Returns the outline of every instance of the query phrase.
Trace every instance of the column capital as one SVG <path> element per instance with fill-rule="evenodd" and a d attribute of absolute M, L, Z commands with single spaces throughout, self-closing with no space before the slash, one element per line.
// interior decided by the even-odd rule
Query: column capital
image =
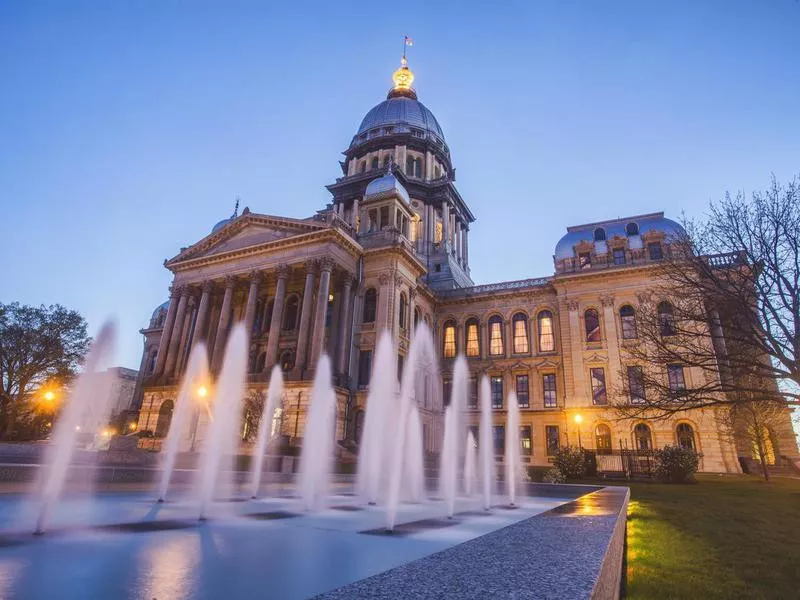
<path fill-rule="evenodd" d="M 395 285 L 396 288 L 400 288 L 405 282 L 405 278 L 404 278 L 398 273 L 396 273 L 394 277 L 394 281 Z"/>
<path fill-rule="evenodd" d="M 228 288 L 232 288 L 235 286 L 237 279 L 234 275 L 229 275 L 224 277 L 224 284 L 226 289 Z"/>
<path fill-rule="evenodd" d="M 183 286 L 179 285 L 174 282 L 170 284 L 169 289 L 169 293 L 171 298 L 177 298 L 181 293 Z"/>
<path fill-rule="evenodd" d="M 261 270 L 253 270 L 249 273 L 249 277 L 251 284 L 255 283 L 257 284 L 263 281 L 264 275 Z"/>
<path fill-rule="evenodd" d="M 390 272 L 383 272 L 378 275 L 378 280 L 381 286 L 385 286 L 388 285 L 392 278 L 392 273 Z"/>
<path fill-rule="evenodd" d="M 568 300 L 566 303 L 567 307 L 569 311 L 574 312 L 578 311 L 579 309 L 580 304 L 578 300 Z"/>
<path fill-rule="evenodd" d="M 201 288 L 203 293 L 209 293 L 213 292 L 214 284 L 212 280 L 207 280 L 202 283 L 202 284 Z"/>
<path fill-rule="evenodd" d="M 613 307 L 615 298 L 614 296 L 609 294 L 610 295 L 604 295 L 600 296 L 600 300 L 603 307 Z"/>
<path fill-rule="evenodd" d="M 318 261 L 319 267 L 321 271 L 326 271 L 330 273 L 333 269 L 335 265 L 335 261 L 329 257 L 323 257 Z"/>
<path fill-rule="evenodd" d="M 290 268 L 286 263 L 282 263 L 276 266 L 275 272 L 278 279 L 284 279 L 288 278 L 290 272 Z"/>
<path fill-rule="evenodd" d="M 316 275 L 318 273 L 320 266 L 319 259 L 308 259 L 305 264 L 306 274 L 312 273 Z"/>
<path fill-rule="evenodd" d="M 413 287 L 409 289 L 409 299 L 412 301 L 417 297 L 418 291 L 416 287 Z"/>

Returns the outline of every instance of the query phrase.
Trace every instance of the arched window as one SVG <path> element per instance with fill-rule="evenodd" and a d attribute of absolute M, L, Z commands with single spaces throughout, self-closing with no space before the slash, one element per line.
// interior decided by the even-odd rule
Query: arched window
<path fill-rule="evenodd" d="M 547 310 L 539 312 L 537 319 L 538 325 L 539 349 L 540 352 L 551 352 L 555 350 L 553 320 L 553 314 Z"/>
<path fill-rule="evenodd" d="M 384 155 L 382 162 L 382 167 L 384 168 L 388 167 L 389 163 L 389 155 L 387 154 L 388 155 Z"/>
<path fill-rule="evenodd" d="M 594 231 L 594 241 L 606 241 L 606 233 L 604 229 L 602 228 L 596 228 Z"/>
<path fill-rule="evenodd" d="M 172 400 L 165 400 L 160 407 L 156 426 L 155 435 L 156 438 L 164 438 L 168 433 L 172 418 L 174 408 L 174 404 Z"/>
<path fill-rule="evenodd" d="M 356 443 L 360 443 L 363 431 L 365 411 L 360 409 L 355 412 L 354 421 L 353 438 Z"/>
<path fill-rule="evenodd" d="M 529 352 L 529 344 L 527 320 L 527 315 L 521 312 L 515 314 L 512 319 L 513 335 L 513 351 L 517 354 L 524 354 Z"/>
<path fill-rule="evenodd" d="M 409 176 L 414 176 L 414 161 L 413 157 L 409 156 L 407 156 L 406 163 L 406 174 Z"/>
<path fill-rule="evenodd" d="M 489 319 L 488 323 L 489 331 L 489 354 L 493 356 L 504 355 L 503 321 L 502 317 L 495 315 Z"/>
<path fill-rule="evenodd" d="M 598 424 L 595 431 L 596 441 L 596 450 L 597 454 L 611 454 L 612 450 L 611 431 L 608 425 L 604 424 Z"/>
<path fill-rule="evenodd" d="M 283 326 L 283 330 L 288 331 L 293 330 L 297 327 L 297 323 L 299 307 L 299 299 L 297 295 L 293 295 L 286 299 L 284 311 Z"/>
<path fill-rule="evenodd" d="M 465 325 L 465 353 L 467 357 L 472 358 L 480 357 L 479 326 L 479 321 L 475 318 L 469 318 Z"/>
<path fill-rule="evenodd" d="M 364 173 L 366 170 L 366 161 L 361 161 L 359 169 L 360 173 Z"/>
<path fill-rule="evenodd" d="M 364 297 L 363 314 L 362 323 L 374 323 L 376 318 L 377 300 L 377 292 L 375 288 L 370 288 L 366 290 Z"/>
<path fill-rule="evenodd" d="M 625 231 L 627 236 L 633 236 L 639 234 L 639 227 L 637 223 L 633 222 L 626 224 Z"/>
<path fill-rule="evenodd" d="M 652 438 L 651 431 L 648 425 L 639 422 L 634 429 L 634 441 L 637 450 L 648 450 L 652 449 Z"/>
<path fill-rule="evenodd" d="M 693 427 L 687 423 L 681 423 L 677 425 L 676 429 L 678 445 L 685 449 L 695 451 L 695 441 Z"/>
<path fill-rule="evenodd" d="M 661 336 L 672 336 L 676 334 L 673 305 L 667 301 L 663 301 L 658 304 L 657 310 L 658 314 L 659 326 Z"/>
<path fill-rule="evenodd" d="M 584 314 L 585 336 L 585 341 L 590 343 L 599 342 L 601 341 L 601 335 L 599 315 L 598 311 L 595 309 L 587 309 Z"/>
<path fill-rule="evenodd" d="M 371 169 L 376 170 L 374 169 L 378 169 L 379 165 L 379 160 L 377 156 L 375 156 L 372 158 L 371 165 Z"/>
<path fill-rule="evenodd" d="M 399 324 L 400 329 L 407 329 L 407 308 L 408 302 L 405 293 L 401 293 L 400 298 L 398 314 L 398 318 Z"/>
<path fill-rule="evenodd" d="M 414 162 L 415 164 L 414 170 L 414 174 L 417 178 L 422 176 L 422 161 L 420 158 L 416 158 Z"/>
<path fill-rule="evenodd" d="M 628 305 L 625 305 L 620 308 L 619 313 L 621 321 L 622 337 L 624 339 L 635 339 L 638 337 L 635 312 L 632 306 Z"/>
<path fill-rule="evenodd" d="M 456 322 L 452 320 L 445 322 L 443 329 L 443 356 L 446 358 L 455 358 L 457 350 L 456 335 Z"/>
<path fill-rule="evenodd" d="M 416 306 L 414 310 L 413 321 L 413 325 L 414 329 L 416 329 L 420 322 L 422 318 L 420 309 Z"/>
<path fill-rule="evenodd" d="M 266 353 L 263 352 L 258 355 L 256 362 L 255 372 L 260 373 L 264 371 L 266 357 Z"/>

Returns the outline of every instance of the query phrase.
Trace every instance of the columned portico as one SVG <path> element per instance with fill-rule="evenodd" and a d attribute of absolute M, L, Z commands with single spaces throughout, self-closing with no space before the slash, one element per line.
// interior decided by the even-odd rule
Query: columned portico
<path fill-rule="evenodd" d="M 173 376 L 184 327 L 184 319 L 186 310 L 186 306 L 189 298 L 189 288 L 185 286 L 181 288 L 179 301 L 170 337 L 166 362 L 164 370 L 164 374 L 168 378 Z"/>
<path fill-rule="evenodd" d="M 203 283 L 201 296 L 195 322 L 194 335 L 192 341 L 192 348 L 205 339 L 205 328 L 210 306 L 211 295 L 213 288 L 213 284 L 210 280 Z"/>
<path fill-rule="evenodd" d="M 296 378 L 300 377 L 306 365 L 309 342 L 309 330 L 312 322 L 313 312 L 314 285 L 317 271 L 319 267 L 319 263 L 315 260 L 311 260 L 306 263 L 306 273 L 297 343 L 295 363 L 293 372 Z"/>
<path fill-rule="evenodd" d="M 347 357 L 349 345 L 350 333 L 352 329 L 353 307 L 352 289 L 353 281 L 352 273 L 345 273 L 342 290 L 341 309 L 340 323 L 336 356 L 337 360 L 336 369 L 336 373 L 343 376 L 346 372 Z"/>
<path fill-rule="evenodd" d="M 316 307 L 310 359 L 307 364 L 310 369 L 314 368 L 322 352 L 323 343 L 326 327 L 326 320 L 330 289 L 331 274 L 334 264 L 333 260 L 329 258 L 323 258 L 320 262 L 320 277 L 319 286 L 317 294 L 317 303 Z"/>
<path fill-rule="evenodd" d="M 277 266 L 276 273 L 276 289 L 267 345 L 265 365 L 265 373 L 269 373 L 277 360 L 277 354 L 279 343 L 279 338 L 282 326 L 283 310 L 285 301 L 287 281 L 289 274 L 289 267 L 284 264 Z"/>
<path fill-rule="evenodd" d="M 156 360 L 154 375 L 159 376 L 163 374 L 166 362 L 170 340 L 177 310 L 178 298 L 180 294 L 180 288 L 173 285 L 170 291 L 170 300 L 166 319 L 163 328 Z"/>
<path fill-rule="evenodd" d="M 252 332 L 255 313 L 255 309 L 258 296 L 259 286 L 262 280 L 263 276 L 261 272 L 256 270 L 251 272 L 250 277 L 250 283 L 245 312 L 244 317 L 244 323 L 249 336 Z"/>
<path fill-rule="evenodd" d="M 218 372 L 221 366 L 227 339 L 227 334 L 230 323 L 232 308 L 232 301 L 235 284 L 235 278 L 231 276 L 225 278 L 225 288 L 220 315 L 217 327 L 212 360 L 212 371 Z"/>

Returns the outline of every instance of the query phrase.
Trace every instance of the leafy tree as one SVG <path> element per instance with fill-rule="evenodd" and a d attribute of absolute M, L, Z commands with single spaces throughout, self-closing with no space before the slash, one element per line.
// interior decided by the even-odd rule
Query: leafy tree
<path fill-rule="evenodd" d="M 87 323 L 79 313 L 59 305 L 32 307 L 14 302 L 9 304 L 0 304 L 0 377 L 2 385 L 0 392 L 0 435 L 4 440 L 13 437 L 31 437 L 26 427 L 37 412 L 34 407 L 37 392 L 49 385 L 62 389 L 74 376 L 89 348 L 90 340 L 87 334 Z M 43 419 L 33 419 L 37 423 Z"/>

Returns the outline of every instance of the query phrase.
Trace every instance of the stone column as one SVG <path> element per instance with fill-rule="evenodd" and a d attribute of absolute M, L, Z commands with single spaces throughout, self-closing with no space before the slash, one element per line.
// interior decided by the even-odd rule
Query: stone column
<path fill-rule="evenodd" d="M 313 314 L 313 296 L 316 273 L 319 265 L 317 261 L 311 260 L 306 263 L 306 275 L 302 303 L 300 323 L 297 341 L 297 349 L 294 369 L 297 374 L 301 373 L 306 364 L 307 352 L 309 344 L 309 331 Z"/>
<path fill-rule="evenodd" d="M 464 235 L 464 260 L 465 268 L 468 264 L 468 232 L 469 230 L 465 228 Z"/>
<path fill-rule="evenodd" d="M 451 251 L 452 254 L 455 254 L 455 244 L 456 222 L 455 213 L 450 212 L 450 226 L 449 233 L 450 237 L 447 239 L 450 243 Z"/>
<path fill-rule="evenodd" d="M 175 317 L 174 325 L 172 329 L 164 371 L 165 377 L 171 377 L 174 373 L 179 348 L 183 331 L 186 306 L 189 296 L 189 287 L 182 287 Z"/>
<path fill-rule="evenodd" d="M 352 203 L 351 216 L 351 225 L 355 228 L 355 232 L 359 234 L 359 199 L 355 198 Z"/>
<path fill-rule="evenodd" d="M 330 257 L 326 257 L 320 260 L 321 273 L 317 295 L 317 302 L 312 340 L 310 359 L 308 363 L 311 368 L 315 366 L 322 352 L 324 339 L 329 291 L 330 290 L 331 272 L 334 266 L 334 262 Z"/>
<path fill-rule="evenodd" d="M 408 314 L 407 316 L 408 320 L 408 324 L 409 338 L 413 339 L 415 331 L 414 316 L 416 308 L 416 304 L 417 288 L 410 288 L 409 291 Z"/>
<path fill-rule="evenodd" d="M 287 265 L 283 264 L 277 267 L 276 272 L 277 281 L 267 345 L 265 365 L 265 372 L 269 373 L 277 360 L 277 356 L 280 334 L 282 327 L 282 316 L 285 300 L 287 281 L 289 274 L 289 269 Z"/>
<path fill-rule="evenodd" d="M 455 231 L 456 235 L 455 252 L 459 264 L 461 264 L 463 259 L 462 256 L 462 226 L 460 222 L 458 222 Z"/>
<path fill-rule="evenodd" d="M 379 293 L 376 320 L 376 331 L 380 332 L 384 329 L 390 329 L 389 317 L 390 297 L 392 290 L 390 286 L 392 279 L 392 273 L 387 271 L 379 274 L 378 278 L 379 284 Z"/>
<path fill-rule="evenodd" d="M 224 354 L 227 337 L 227 333 L 231 318 L 232 300 L 235 283 L 235 278 L 231 276 L 225 277 L 225 288 L 221 310 L 216 332 L 212 362 L 212 370 L 216 372 L 220 368 Z"/>
<path fill-rule="evenodd" d="M 244 317 L 244 321 L 248 335 L 249 337 L 252 331 L 259 286 L 262 279 L 262 275 L 260 271 L 255 270 L 250 273 L 250 283 Z"/>
<path fill-rule="evenodd" d="M 193 322 L 196 316 L 195 301 L 191 293 L 188 297 L 183 329 L 178 350 L 176 364 L 172 373 L 176 376 L 183 372 L 188 353 L 187 347 L 191 340 Z"/>
<path fill-rule="evenodd" d="M 205 339 L 204 332 L 210 306 L 210 298 L 213 288 L 213 284 L 210 280 L 203 283 L 202 292 L 196 319 L 193 339 L 192 344 L 192 348 Z"/>
<path fill-rule="evenodd" d="M 392 296 L 391 299 L 394 310 L 392 311 L 390 331 L 392 332 L 393 339 L 398 340 L 399 338 L 400 327 L 399 316 L 399 301 L 401 292 L 401 288 L 404 282 L 403 278 L 399 274 L 395 274 L 394 281 L 394 287 L 390 287 Z M 406 306 L 406 311 L 408 311 L 408 306 Z"/>
<path fill-rule="evenodd" d="M 571 300 L 567 302 L 567 307 L 569 311 L 570 337 L 572 359 L 573 379 L 573 396 L 571 399 L 567 397 L 565 404 L 566 408 L 577 406 L 585 405 L 586 399 L 584 382 L 585 376 L 583 370 L 583 339 L 581 333 L 580 319 L 579 310 L 580 306 L 578 300 Z"/>
<path fill-rule="evenodd" d="M 154 375 L 160 375 L 163 373 L 167 358 L 169 344 L 177 310 L 178 298 L 180 294 L 180 288 L 173 285 L 170 289 L 170 301 L 166 319 L 163 327 L 154 371 Z"/>
<path fill-rule="evenodd" d="M 442 219 L 443 229 L 442 248 L 449 249 L 450 219 L 449 206 L 446 201 L 443 201 L 442 206 Z"/>
<path fill-rule="evenodd" d="M 614 295 L 604 295 L 600 297 L 603 310 L 608 356 L 607 391 L 607 397 L 610 404 L 612 401 L 612 393 L 621 389 L 620 380 L 620 371 L 621 367 L 620 354 L 614 306 Z"/>
<path fill-rule="evenodd" d="M 344 278 L 341 302 L 340 331 L 338 339 L 336 374 L 345 375 L 347 351 L 348 346 L 347 342 L 352 328 L 352 314 L 353 304 L 351 296 L 352 291 L 353 277 L 351 273 L 345 273 Z"/>

